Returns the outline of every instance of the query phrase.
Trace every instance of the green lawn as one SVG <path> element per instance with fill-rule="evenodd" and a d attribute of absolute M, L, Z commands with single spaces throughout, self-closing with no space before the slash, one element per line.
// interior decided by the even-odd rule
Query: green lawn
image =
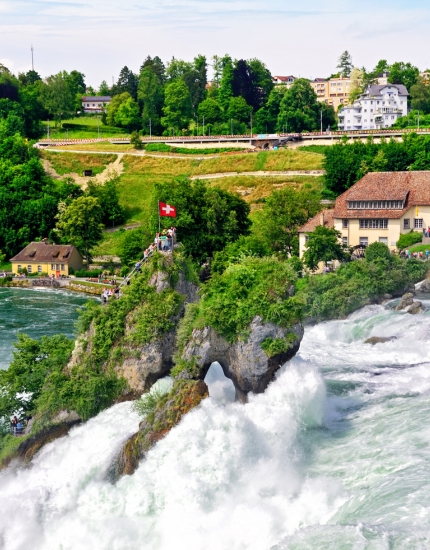
<path fill-rule="evenodd" d="M 61 175 L 72 173 L 76 173 L 82 175 L 83 170 L 91 169 L 94 175 L 103 172 L 106 167 L 117 159 L 117 155 L 113 154 L 88 154 L 62 153 L 47 151 L 42 151 L 42 156 L 49 161 L 56 172 Z"/>
<path fill-rule="evenodd" d="M 430 245 L 426 244 L 418 244 L 407 248 L 407 250 L 409 250 L 412 252 L 425 252 L 425 250 L 429 250 L 430 252 Z"/>

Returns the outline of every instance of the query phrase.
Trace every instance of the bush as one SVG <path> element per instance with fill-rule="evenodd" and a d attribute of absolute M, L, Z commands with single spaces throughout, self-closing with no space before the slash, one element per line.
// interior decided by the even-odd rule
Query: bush
<path fill-rule="evenodd" d="M 381 258 L 390 259 L 390 251 L 387 245 L 383 243 L 379 242 L 374 242 L 367 247 L 365 253 L 365 257 L 367 261 L 374 261 Z"/>
<path fill-rule="evenodd" d="M 403 234 L 400 237 L 396 244 L 397 248 L 400 249 L 404 249 L 409 247 L 415 244 L 422 242 L 423 234 L 420 232 L 416 232 L 411 230 L 409 233 Z"/>
<path fill-rule="evenodd" d="M 75 276 L 78 277 L 91 278 L 95 278 L 102 274 L 104 270 L 98 269 L 100 270 L 88 270 L 82 269 L 75 272 Z"/>

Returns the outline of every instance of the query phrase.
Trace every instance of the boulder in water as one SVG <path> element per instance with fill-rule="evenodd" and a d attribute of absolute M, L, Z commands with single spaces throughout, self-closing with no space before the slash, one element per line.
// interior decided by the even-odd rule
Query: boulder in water
<path fill-rule="evenodd" d="M 412 314 L 418 314 L 423 312 L 424 310 L 422 304 L 422 302 L 418 301 L 414 301 L 412 305 L 411 305 L 406 309 L 407 313 Z"/>
<path fill-rule="evenodd" d="M 396 308 L 397 312 L 405 309 L 413 304 L 413 294 L 409 292 L 405 294 L 401 298 L 400 302 Z"/>
<path fill-rule="evenodd" d="M 375 345 L 379 343 L 384 343 L 395 340 L 397 338 L 393 336 L 391 337 L 379 337 L 375 336 L 367 339 L 364 343 L 366 344 Z"/>
<path fill-rule="evenodd" d="M 427 278 L 422 282 L 417 290 L 418 290 L 418 292 L 426 293 L 430 293 L 430 278 Z"/>

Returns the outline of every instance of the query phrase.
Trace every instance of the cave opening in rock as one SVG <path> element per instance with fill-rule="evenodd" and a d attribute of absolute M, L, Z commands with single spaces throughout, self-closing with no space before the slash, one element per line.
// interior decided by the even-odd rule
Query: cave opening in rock
<path fill-rule="evenodd" d="M 211 364 L 204 380 L 208 387 L 209 391 L 209 396 L 217 402 L 223 404 L 234 402 L 236 391 L 233 382 L 225 376 L 221 366 L 217 361 Z"/>

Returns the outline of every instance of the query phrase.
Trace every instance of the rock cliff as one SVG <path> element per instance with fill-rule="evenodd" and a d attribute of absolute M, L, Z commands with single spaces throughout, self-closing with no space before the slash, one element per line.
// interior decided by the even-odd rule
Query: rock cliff
<path fill-rule="evenodd" d="M 239 339 L 233 344 L 228 342 L 211 327 L 193 331 L 192 336 L 185 348 L 182 355 L 183 359 L 194 363 L 198 368 L 200 377 L 204 378 L 211 364 L 216 361 L 222 366 L 225 376 L 232 380 L 236 390 L 236 399 L 246 403 L 248 392 L 259 393 L 264 392 L 277 370 L 295 355 L 299 349 L 304 331 L 303 327 L 300 323 L 288 328 L 282 328 L 272 323 L 264 323 L 260 316 L 256 316 L 251 322 L 247 339 Z M 279 342 L 281 346 L 280 352 L 272 354 L 263 349 L 264 344 L 270 342 Z"/>

